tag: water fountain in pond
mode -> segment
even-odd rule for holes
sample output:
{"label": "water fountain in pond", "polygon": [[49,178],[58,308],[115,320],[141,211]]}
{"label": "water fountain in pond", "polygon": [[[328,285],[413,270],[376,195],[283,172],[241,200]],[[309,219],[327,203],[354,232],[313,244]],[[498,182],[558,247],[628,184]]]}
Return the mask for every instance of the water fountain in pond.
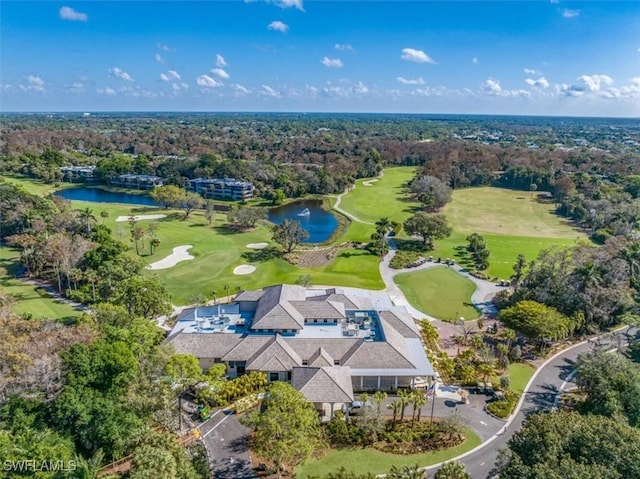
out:
{"label": "water fountain in pond", "polygon": [[298,213],[298,216],[302,216],[307,217],[305,216],[310,216],[311,213],[310,212],[309,208],[305,208],[302,212]]}

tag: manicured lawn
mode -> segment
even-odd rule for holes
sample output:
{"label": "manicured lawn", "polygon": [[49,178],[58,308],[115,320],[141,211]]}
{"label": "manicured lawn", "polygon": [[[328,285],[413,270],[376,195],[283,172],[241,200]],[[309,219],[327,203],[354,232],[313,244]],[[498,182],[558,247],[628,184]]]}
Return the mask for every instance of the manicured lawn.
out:
{"label": "manicured lawn", "polygon": [[323,477],[330,472],[336,472],[342,467],[349,471],[359,474],[364,474],[369,472],[373,474],[380,474],[387,473],[392,466],[399,466],[417,464],[422,467],[445,461],[464,453],[478,446],[481,442],[478,436],[471,429],[465,429],[467,439],[463,444],[447,450],[411,455],[393,455],[379,452],[372,449],[356,449],[332,451],[318,460],[310,460],[296,469],[296,478],[305,479],[311,476]]}
{"label": "manicured lawn", "polygon": [[[580,241],[587,241],[586,238],[578,240],[562,238],[555,238],[533,237],[493,234],[482,233],[490,253],[489,261],[490,265],[486,272],[491,278],[508,279],[513,273],[513,265],[519,253],[523,253],[528,261],[534,260],[541,250],[556,247],[567,247],[576,245]],[[461,265],[466,266],[463,259],[466,253],[464,249],[467,244],[465,239],[468,234],[456,231],[454,226],[454,232],[449,238],[437,241],[435,250],[427,253],[435,257],[452,258]]]}
{"label": "manicured lawn", "polygon": [[424,270],[397,275],[394,279],[411,304],[421,311],[442,320],[453,321],[460,317],[467,319],[474,319],[480,317],[479,312],[471,305],[471,297],[475,289],[474,283],[446,266],[439,266]]}
{"label": "manicured lawn", "polygon": [[554,203],[532,199],[531,193],[521,191],[489,187],[478,187],[457,190],[453,192],[452,201],[442,210],[456,230],[461,233],[489,233],[501,235],[567,239],[586,238],[583,233],[575,229],[569,221],[554,213]]}
{"label": "manicured lawn", "polygon": [[[103,223],[112,229],[114,237],[129,245],[131,252],[136,250],[130,238],[130,227],[128,222],[115,222],[118,216],[154,214],[166,214],[167,218],[154,220],[157,224],[156,235],[162,243],[151,256],[147,238],[139,251],[147,263],[155,262],[172,253],[174,246],[193,245],[189,252],[195,259],[179,263],[170,269],[147,271],[151,275],[157,275],[166,285],[172,296],[172,302],[177,305],[186,304],[201,293],[211,300],[213,290],[219,298],[225,294],[225,286],[228,285],[232,294],[237,288],[252,289],[282,282],[294,283],[300,275],[310,274],[313,284],[338,285],[377,289],[384,288],[378,269],[378,259],[365,251],[355,250],[343,250],[331,264],[314,268],[298,268],[279,258],[263,260],[253,257],[243,257],[247,253],[257,253],[245,247],[248,243],[266,242],[272,244],[271,233],[267,223],[258,225],[254,230],[246,232],[234,232],[225,228],[226,215],[217,213],[212,226],[208,225],[201,210],[193,213],[184,221],[182,211],[136,205],[72,201],[74,209],[92,209],[98,223],[102,223],[101,212],[106,211],[110,214]],[[247,275],[233,275],[233,269],[240,264],[252,264],[257,268],[254,273]],[[21,179],[17,181],[30,191],[44,193],[44,186],[36,182]],[[144,220],[139,223],[148,226],[152,221]],[[348,241],[339,238],[337,242]]]}
{"label": "manicured lawn", "polygon": [[524,389],[528,382],[535,372],[535,368],[529,364],[523,363],[511,363],[508,368],[508,374],[510,381],[510,389],[520,395],[524,392]]}
{"label": "manicured lawn", "polygon": [[386,168],[382,177],[371,183],[371,186],[364,186],[362,182],[369,182],[373,179],[357,180],[355,189],[343,196],[340,207],[363,221],[374,222],[383,217],[387,217],[393,221],[402,222],[413,214],[419,203],[408,200],[404,191],[404,185],[414,177],[415,167]]}
{"label": "manicured lawn", "polygon": [[6,247],[0,247],[0,288],[2,292],[11,295],[15,297],[16,303],[13,309],[18,314],[30,313],[34,318],[63,319],[76,318],[82,313],[76,310],[72,307],[49,296],[44,290],[25,283],[19,280],[15,276],[19,268],[19,252],[14,249]]}
{"label": "manicured lawn", "polygon": [[60,183],[57,187],[53,184],[46,183],[40,180],[25,178],[16,176],[0,175],[0,177],[7,183],[23,187],[23,188],[31,193],[44,196],[55,190],[78,186],[82,186],[82,184],[75,183]]}

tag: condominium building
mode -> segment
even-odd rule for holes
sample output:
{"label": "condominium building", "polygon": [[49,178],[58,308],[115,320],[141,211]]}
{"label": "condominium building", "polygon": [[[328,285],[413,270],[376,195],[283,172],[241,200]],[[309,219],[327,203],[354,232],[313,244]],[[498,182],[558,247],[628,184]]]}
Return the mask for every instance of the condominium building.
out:
{"label": "condominium building", "polygon": [[233,178],[218,178],[214,179],[206,178],[196,178],[188,181],[187,188],[200,194],[205,198],[218,199],[247,200],[253,196],[254,186],[252,182],[237,180]]}

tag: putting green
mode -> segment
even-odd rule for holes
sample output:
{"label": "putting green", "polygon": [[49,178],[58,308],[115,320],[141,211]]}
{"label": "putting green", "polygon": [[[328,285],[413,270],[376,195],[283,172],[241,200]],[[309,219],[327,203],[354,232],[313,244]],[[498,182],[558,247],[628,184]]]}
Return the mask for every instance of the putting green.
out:
{"label": "putting green", "polygon": [[445,321],[454,321],[461,317],[468,319],[474,319],[480,317],[480,313],[474,308],[471,302],[471,297],[477,286],[470,280],[462,276],[452,269],[445,266],[437,266],[432,268],[418,271],[399,274],[394,279],[410,303],[419,310],[429,315]]}

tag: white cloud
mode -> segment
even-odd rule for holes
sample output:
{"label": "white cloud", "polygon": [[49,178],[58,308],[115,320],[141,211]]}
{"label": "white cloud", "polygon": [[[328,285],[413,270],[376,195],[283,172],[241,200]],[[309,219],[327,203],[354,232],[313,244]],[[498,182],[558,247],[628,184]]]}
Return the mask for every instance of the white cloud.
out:
{"label": "white cloud", "polygon": [[108,70],[108,71],[110,75],[125,81],[134,81],[134,80],[129,74],[118,67],[114,67],[109,69]]}
{"label": "white cloud", "polygon": [[564,9],[562,12],[562,16],[565,18],[574,18],[580,15],[580,10]]}
{"label": "white cloud", "polygon": [[252,92],[251,91],[251,90],[239,84],[235,84],[231,86],[238,96],[246,95]]}
{"label": "white cloud", "polygon": [[430,63],[435,64],[436,62],[427,54],[424,51],[411,48],[403,48],[401,57],[403,60],[410,61],[420,63]]}
{"label": "white cloud", "polygon": [[137,98],[156,98],[159,96],[158,93],[140,88],[140,87],[125,86],[118,89],[118,92],[123,94],[123,95],[132,97]]}
{"label": "white cloud", "polygon": [[488,78],[484,83],[481,88],[484,93],[488,95],[504,97],[531,97],[531,92],[524,90],[508,90],[501,87],[500,81],[493,78]]}
{"label": "white cloud", "polygon": [[337,58],[333,59],[326,56],[321,60],[321,63],[325,66],[329,68],[339,68],[343,67],[343,64],[341,60]]}
{"label": "white cloud", "polygon": [[602,86],[608,86],[613,84],[613,79],[607,75],[599,74],[593,75],[584,75],[580,76],[577,80],[585,85],[586,89],[590,91],[600,91]]}
{"label": "white cloud", "polygon": [[631,83],[629,85],[623,86],[619,88],[610,88],[605,91],[600,93],[600,96],[607,98],[615,99],[622,98],[640,98],[640,77],[636,77],[631,79]]}
{"label": "white cloud", "polygon": [[298,9],[299,10],[304,11],[303,4],[303,0],[267,0],[267,2],[272,3],[279,7],[284,9],[294,7]]}
{"label": "white cloud", "polygon": [[72,93],[82,93],[86,90],[85,89],[83,84],[79,82],[75,82],[75,83],[64,85],[65,90]]}
{"label": "white cloud", "polygon": [[337,50],[344,50],[351,51],[353,52],[354,50],[351,44],[341,44],[337,43],[339,44],[335,44],[334,48]]}
{"label": "white cloud", "polygon": [[526,83],[530,86],[538,88],[548,88],[550,85],[548,81],[543,77],[542,76],[537,79],[533,79],[529,78],[525,79],[525,83]]}
{"label": "white cloud", "polygon": [[86,13],[82,13],[77,11],[72,8],[67,6],[60,7],[59,14],[60,18],[65,20],[72,21],[87,21],[88,17]]}
{"label": "white cloud", "polygon": [[156,43],[157,48],[163,51],[169,52],[171,51],[175,51],[175,49],[165,44],[159,43],[160,42]]}
{"label": "white cloud", "polygon": [[216,63],[215,63],[217,67],[223,67],[227,66],[227,63],[223,56],[220,54],[216,54]]}
{"label": "white cloud", "polygon": [[113,88],[107,87],[103,89],[101,88],[99,88],[95,91],[99,94],[108,95],[115,95],[116,93],[116,92]]}
{"label": "white cloud", "polygon": [[471,61],[475,65],[479,64],[479,59],[477,57],[473,57]]}
{"label": "white cloud", "polygon": [[178,92],[183,90],[187,90],[189,87],[189,85],[187,83],[183,82],[172,83],[172,88],[174,92]]}
{"label": "white cloud", "polygon": [[166,74],[162,72],[159,76],[162,81],[168,82],[174,80],[181,80],[181,76],[180,75],[177,71],[173,70],[169,70]]}
{"label": "white cloud", "polygon": [[229,75],[224,69],[220,68],[214,68],[216,69],[212,69],[211,72],[212,73],[220,78],[227,79],[231,78],[230,77]]}
{"label": "white cloud", "polygon": [[363,82],[359,81],[354,87],[354,92],[358,94],[365,94],[369,92],[369,90],[368,88]]}
{"label": "white cloud", "polygon": [[198,76],[196,80],[197,85],[204,87],[208,87],[212,88],[219,87],[223,85],[223,83],[218,81],[211,77],[205,74]]}
{"label": "white cloud", "polygon": [[525,74],[530,75],[540,75],[542,74],[539,70],[530,68],[524,68],[523,71]]}
{"label": "white cloud", "polygon": [[26,77],[27,85],[20,85],[20,89],[24,91],[30,91],[45,92],[45,83],[43,79],[39,76],[30,74]]}
{"label": "white cloud", "polygon": [[279,31],[283,33],[287,32],[289,28],[289,26],[284,23],[280,21],[274,21],[269,24],[267,28],[270,30]]}
{"label": "white cloud", "polygon": [[164,58],[158,53],[156,53],[154,57],[156,62],[163,64],[164,62]]}
{"label": "white cloud", "polygon": [[422,77],[419,77],[415,79],[407,79],[401,76],[399,76],[395,79],[399,82],[406,85],[422,85],[425,83]]}
{"label": "white cloud", "polygon": [[266,96],[269,96],[275,98],[280,98],[281,96],[279,92],[273,88],[267,85],[262,85],[262,94]]}

